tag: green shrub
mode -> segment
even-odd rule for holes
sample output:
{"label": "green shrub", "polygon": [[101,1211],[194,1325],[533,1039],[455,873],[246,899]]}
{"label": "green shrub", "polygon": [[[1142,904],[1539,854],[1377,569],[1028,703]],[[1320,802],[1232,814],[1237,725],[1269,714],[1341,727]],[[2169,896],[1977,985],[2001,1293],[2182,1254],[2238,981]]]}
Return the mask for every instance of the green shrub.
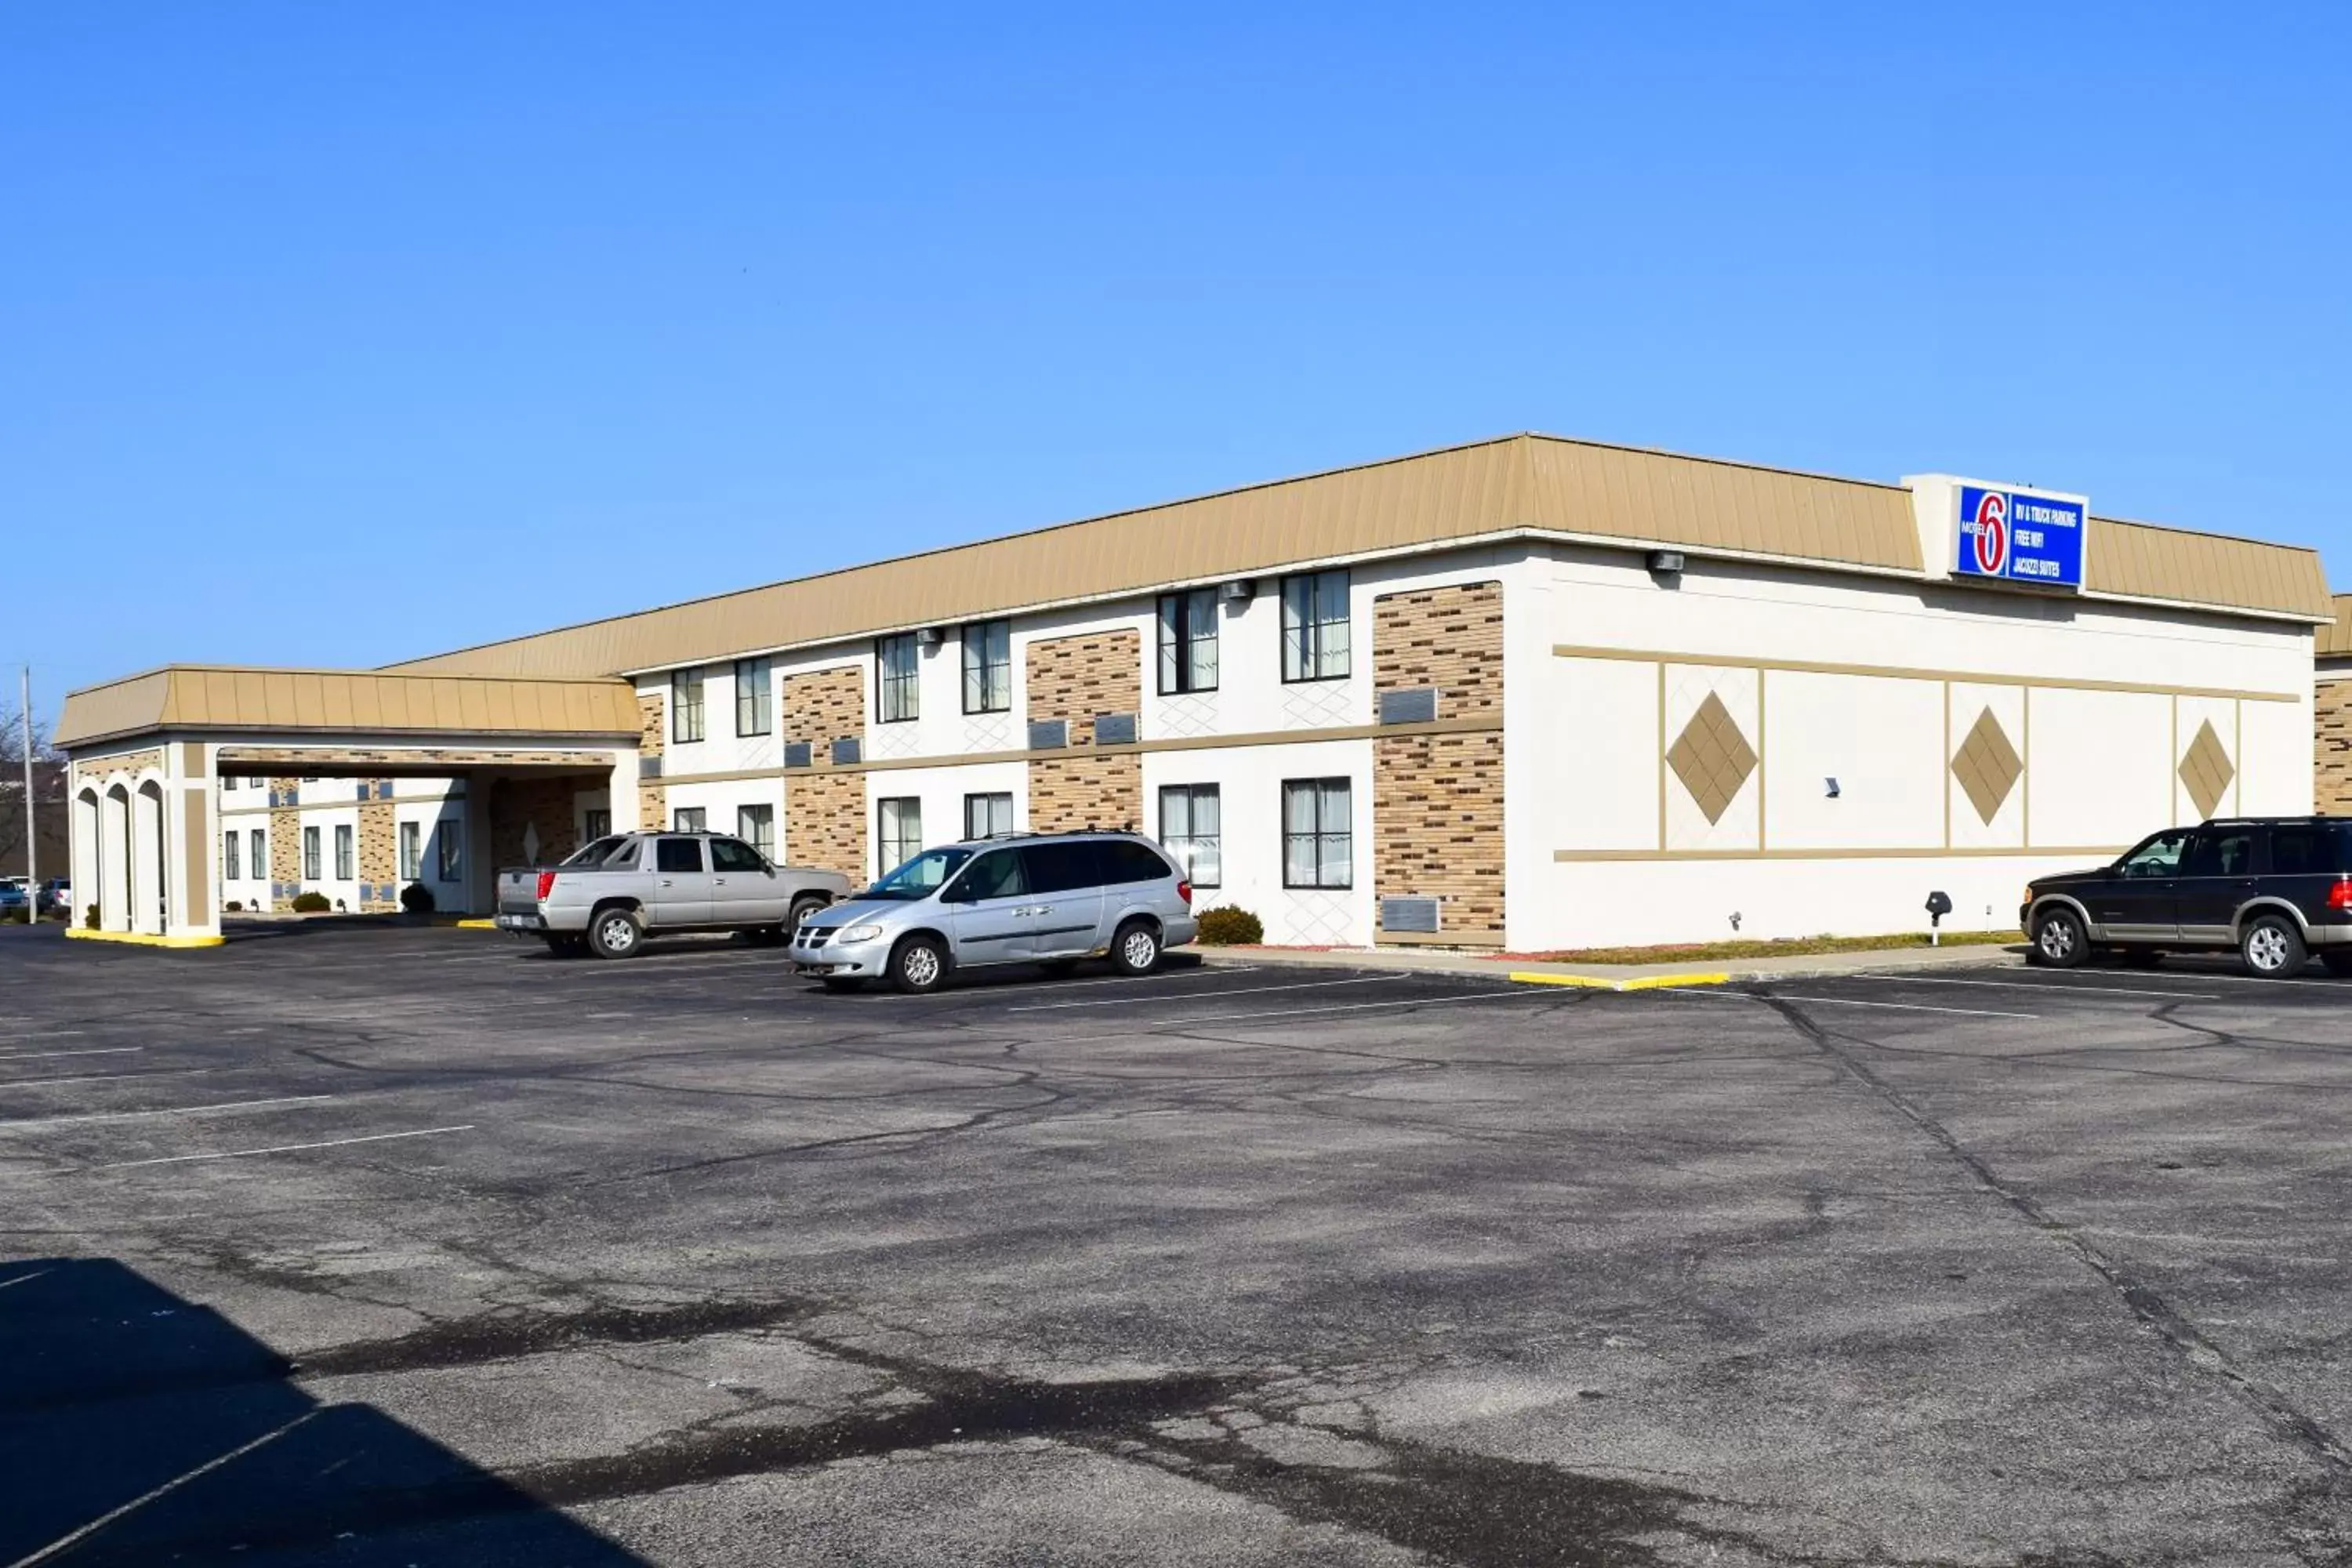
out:
{"label": "green shrub", "polygon": [[1259,944],[1264,939],[1264,925],[1256,915],[1229,904],[1203,910],[1197,916],[1199,942],[1208,945]]}
{"label": "green shrub", "polygon": [[412,914],[429,914],[435,911],[436,906],[434,895],[430,889],[420,883],[412,883],[400,889],[399,901],[404,910]]}
{"label": "green shrub", "polygon": [[100,906],[94,902],[87,905],[83,923],[85,929],[95,931],[101,928]]}
{"label": "green shrub", "polygon": [[292,911],[299,913],[328,912],[333,905],[325,894],[315,891],[305,891],[295,896],[291,902]]}
{"label": "green shrub", "polygon": [[231,900],[225,902],[224,909],[225,912],[243,912],[243,905],[241,900]]}

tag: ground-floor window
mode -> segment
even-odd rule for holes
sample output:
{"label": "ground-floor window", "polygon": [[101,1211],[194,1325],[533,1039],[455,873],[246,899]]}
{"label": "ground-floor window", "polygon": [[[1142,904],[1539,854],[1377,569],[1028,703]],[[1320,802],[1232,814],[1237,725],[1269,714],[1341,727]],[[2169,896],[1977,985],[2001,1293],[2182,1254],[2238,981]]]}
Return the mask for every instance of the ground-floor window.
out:
{"label": "ground-floor window", "polygon": [[885,876],[919,854],[924,847],[919,797],[891,797],[877,801],[877,874]]}
{"label": "ground-floor window", "polygon": [[1284,883],[1287,889],[1346,889],[1352,886],[1352,850],[1350,781],[1343,777],[1284,782]]}
{"label": "ground-floor window", "polygon": [[584,842],[590,842],[610,836],[612,832],[612,812],[608,809],[588,808],[583,813]]}
{"label": "ground-floor window", "polygon": [[[740,805],[738,814],[738,837],[772,861],[775,853],[774,809],[770,804]],[[609,824],[609,812],[605,816]]]}
{"label": "ground-floor window", "polygon": [[1188,879],[1196,888],[1221,887],[1221,787],[1215,784],[1164,785],[1160,792],[1160,838],[1186,868]]}
{"label": "ground-floor window", "polygon": [[338,825],[334,830],[335,875],[338,880],[350,880],[355,876],[353,830],[351,826]]}
{"label": "ground-floor window", "polygon": [[438,850],[438,880],[445,882],[456,882],[461,879],[462,858],[462,836],[460,823],[456,819],[444,818],[436,825],[436,835]]}
{"label": "ground-floor window", "polygon": [[1011,835],[1013,831],[1013,796],[1008,792],[965,795],[965,837],[977,839]]}
{"label": "ground-floor window", "polygon": [[224,839],[224,879],[234,881],[242,879],[240,862],[240,834],[232,830],[226,833]]}
{"label": "ground-floor window", "polygon": [[316,826],[302,828],[302,852],[303,876],[306,880],[317,881],[321,879],[320,831]]}
{"label": "ground-floor window", "polygon": [[680,807],[675,809],[673,815],[673,830],[683,832],[700,832],[706,829],[707,809],[698,807]]}
{"label": "ground-floor window", "polygon": [[421,874],[422,824],[415,821],[402,822],[399,826],[398,875],[402,880],[416,880]]}
{"label": "ground-floor window", "polygon": [[249,840],[251,876],[257,880],[268,877],[268,865],[265,830],[255,829],[250,832]]}

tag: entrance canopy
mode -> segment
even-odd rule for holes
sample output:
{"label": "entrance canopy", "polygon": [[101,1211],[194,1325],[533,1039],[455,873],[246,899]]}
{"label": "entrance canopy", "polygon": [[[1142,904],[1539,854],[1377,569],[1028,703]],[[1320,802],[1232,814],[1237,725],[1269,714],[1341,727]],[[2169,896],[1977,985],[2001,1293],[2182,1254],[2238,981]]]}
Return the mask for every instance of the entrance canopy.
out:
{"label": "entrance canopy", "polygon": [[[644,721],[632,684],[612,679],[551,679],[354,671],[173,666],[68,694],[55,742],[71,766],[73,868],[77,908],[98,907],[97,934],[178,945],[220,940],[220,779],[444,778],[465,781],[466,837],[498,853],[526,832],[545,842],[571,817],[575,791],[607,791],[614,805],[635,805],[636,758]],[[489,895],[489,856],[468,856],[467,903],[482,908]],[[386,906],[395,892],[390,869],[362,865],[362,882]],[[288,788],[283,809],[300,809]]]}

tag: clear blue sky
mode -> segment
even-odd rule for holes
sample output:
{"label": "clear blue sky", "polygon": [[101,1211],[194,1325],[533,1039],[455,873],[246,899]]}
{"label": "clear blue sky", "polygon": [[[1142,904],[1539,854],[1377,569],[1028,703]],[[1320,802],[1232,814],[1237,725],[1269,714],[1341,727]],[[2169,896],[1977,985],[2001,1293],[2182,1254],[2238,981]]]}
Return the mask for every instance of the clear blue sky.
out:
{"label": "clear blue sky", "polygon": [[2352,7],[2081,5],[980,8],[696,4],[188,5],[13,5],[0,37],[0,660],[33,655],[47,695],[169,659],[361,665],[1098,511],[1528,427],[1863,476],[1947,469],[2085,490],[2101,511],[2320,544],[2352,586],[2344,489],[2352,340]]}

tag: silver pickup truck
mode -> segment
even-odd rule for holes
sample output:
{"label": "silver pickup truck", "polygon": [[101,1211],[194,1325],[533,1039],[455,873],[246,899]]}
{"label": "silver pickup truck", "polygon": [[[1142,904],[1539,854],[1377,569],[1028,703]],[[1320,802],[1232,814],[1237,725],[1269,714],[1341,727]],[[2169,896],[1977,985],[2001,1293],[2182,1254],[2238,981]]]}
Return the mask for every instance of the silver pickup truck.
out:
{"label": "silver pickup truck", "polygon": [[560,956],[585,951],[606,959],[632,956],[650,933],[737,931],[763,942],[782,943],[803,919],[849,892],[848,879],[829,870],[776,866],[741,839],[703,832],[625,833],[596,839],[554,868],[510,868],[499,872],[496,926],[513,935],[541,938]]}

